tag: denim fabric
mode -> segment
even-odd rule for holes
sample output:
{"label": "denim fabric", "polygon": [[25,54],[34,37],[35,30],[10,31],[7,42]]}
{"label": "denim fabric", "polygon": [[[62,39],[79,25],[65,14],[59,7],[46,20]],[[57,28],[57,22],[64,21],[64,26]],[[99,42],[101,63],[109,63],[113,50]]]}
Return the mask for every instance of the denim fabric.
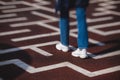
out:
{"label": "denim fabric", "polygon": [[64,9],[65,8],[66,9],[76,7],[81,7],[86,8],[88,6],[89,2],[89,0],[56,0],[56,4],[55,2],[56,7],[55,5],[56,12]]}
{"label": "denim fabric", "polygon": [[[86,16],[86,9],[85,8],[77,7],[76,10],[77,22],[78,22],[77,26],[78,30],[78,36],[77,40],[78,48],[87,48],[88,46],[88,33],[87,29]],[[60,29],[60,40],[62,44],[68,46],[69,44],[69,11],[67,10],[61,10],[63,11],[59,11],[61,12],[60,17],[59,25]]]}
{"label": "denim fabric", "polygon": [[78,31],[78,47],[81,48],[87,48],[88,46],[88,33],[87,28],[86,15],[86,10],[83,8],[78,7],[77,9],[76,7],[76,13],[77,19],[78,25],[77,23]]}

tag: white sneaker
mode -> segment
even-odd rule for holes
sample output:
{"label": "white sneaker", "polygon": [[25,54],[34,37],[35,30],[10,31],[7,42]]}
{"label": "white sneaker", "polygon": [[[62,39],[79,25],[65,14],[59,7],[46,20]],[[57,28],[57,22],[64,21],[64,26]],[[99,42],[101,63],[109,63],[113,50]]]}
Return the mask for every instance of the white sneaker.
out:
{"label": "white sneaker", "polygon": [[68,52],[69,51],[69,47],[64,45],[60,43],[59,43],[57,44],[56,45],[56,49],[58,50],[62,50],[64,52]]}
{"label": "white sneaker", "polygon": [[85,49],[78,49],[72,52],[72,56],[77,57],[79,57],[83,59],[88,57],[87,52],[87,50]]}

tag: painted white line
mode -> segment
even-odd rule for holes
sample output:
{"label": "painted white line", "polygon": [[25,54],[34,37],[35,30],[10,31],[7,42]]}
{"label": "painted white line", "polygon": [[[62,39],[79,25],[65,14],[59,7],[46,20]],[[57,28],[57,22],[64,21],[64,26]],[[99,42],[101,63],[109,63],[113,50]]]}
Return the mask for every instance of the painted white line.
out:
{"label": "painted white line", "polygon": [[[106,1],[108,2],[100,3],[99,2],[99,6],[103,6],[99,8],[94,9],[97,11],[102,11],[99,13],[93,14],[96,15],[100,15],[103,16],[101,15],[111,14],[115,15],[120,16],[120,12],[113,11],[113,9],[114,9],[118,8],[114,5],[117,4],[119,4],[120,2],[120,1]],[[107,14],[102,14],[105,13]]]}
{"label": "painted white line", "polygon": [[114,5],[107,2],[103,2],[105,3],[99,3],[98,5],[101,7],[113,7],[114,10],[117,6]]}
{"label": "painted white line", "polygon": [[58,41],[51,41],[53,42],[40,43],[31,45],[25,46],[14,48],[7,49],[3,50],[0,50],[0,54],[6,54],[12,52],[19,51],[32,48],[35,47],[41,47],[46,46],[53,45],[58,43]]}
{"label": "painted white line", "polygon": [[4,6],[5,5],[13,5],[22,4],[23,1],[11,1],[9,2],[5,2]]}
{"label": "painted white line", "polygon": [[36,4],[39,5],[50,5],[52,3],[50,1],[38,0],[33,0],[39,3]]}
{"label": "painted white line", "polygon": [[59,33],[58,32],[54,32],[52,33],[40,34],[36,35],[23,37],[19,38],[15,38],[11,39],[11,41],[16,42],[18,42],[28,40],[40,38],[52,36],[59,35]]}
{"label": "painted white line", "polygon": [[92,26],[88,28],[89,31],[103,36],[106,36],[114,34],[119,34],[120,32],[119,28],[118,30],[106,31],[102,31],[97,28],[105,28],[110,27],[119,26],[120,24],[120,22],[112,22],[114,23],[109,23],[98,25]]}
{"label": "painted white line", "polygon": [[0,32],[0,36],[4,36],[16,34],[22,33],[31,32],[31,30],[29,29],[23,29],[21,30],[17,30],[4,32]]}
{"label": "painted white line", "polygon": [[36,3],[36,5],[45,6],[46,5],[50,5],[52,3],[48,2],[39,2],[41,3]]}
{"label": "painted white line", "polygon": [[12,14],[8,14],[0,15],[0,18],[4,18],[15,17],[18,15],[14,13]]}
{"label": "painted white line", "polygon": [[50,12],[55,13],[55,10],[54,9],[43,6],[38,5],[31,3],[23,1],[24,6],[25,5],[34,7],[38,9],[39,8],[41,10],[49,11]]}
{"label": "painted white line", "polygon": [[91,15],[96,16],[103,16],[111,14],[109,11],[103,11],[105,12],[100,12],[94,13]]}
{"label": "painted white line", "polygon": [[[95,18],[93,19],[87,18],[87,22],[90,23],[102,21],[112,20],[114,18],[111,16],[107,16],[109,17],[105,17]],[[72,18],[76,19],[76,15],[70,15],[71,18],[72,16]],[[72,23],[71,22],[71,24],[72,24]]]}
{"label": "painted white line", "polygon": [[20,8],[8,10],[2,10],[3,13],[9,13],[18,12],[29,11],[33,10],[37,10],[39,8],[32,7],[29,7],[25,8]]}
{"label": "painted white line", "polygon": [[52,56],[54,55],[50,53],[49,53],[46,51],[36,47],[34,47],[30,48],[30,49],[44,56],[49,56],[47,57]]}
{"label": "painted white line", "polygon": [[44,23],[41,22],[37,23],[37,24],[45,28],[51,29],[52,30],[60,32],[59,31],[59,26],[57,29],[57,27]]}
{"label": "painted white line", "polygon": [[35,25],[41,21],[30,21],[32,22],[27,22],[17,23],[11,24],[10,27],[20,27],[27,26],[27,27],[31,25]]}
{"label": "painted white line", "polygon": [[114,15],[120,16],[120,12],[112,11],[110,11],[108,12]]}
{"label": "painted white line", "polygon": [[103,58],[110,57],[118,55],[120,55],[120,50],[112,52],[99,55],[97,55],[94,57],[92,58],[96,59],[100,59]]}
{"label": "painted white line", "polygon": [[[87,23],[91,23],[96,22],[105,21],[112,20],[114,18],[112,17],[101,17],[103,18],[99,18],[93,19],[87,18]],[[70,22],[70,26],[73,26],[77,25],[77,21],[73,21],[75,22]],[[101,15],[103,14],[92,14],[95,16]],[[104,13],[104,15],[105,15],[105,14]]]}
{"label": "painted white line", "polygon": [[[33,1],[40,2],[41,2],[45,0],[35,0]],[[47,1],[45,1],[45,2],[49,2]]]}
{"label": "painted white line", "polygon": [[45,4],[43,3],[50,4],[52,3],[50,1],[38,0],[33,0],[40,3],[42,3]]}
{"label": "painted white line", "polygon": [[114,18],[112,17],[111,17],[107,16],[109,17],[104,17],[93,19],[87,18],[87,22],[89,23],[98,22],[102,21],[100,22],[104,21],[111,20]]}
{"label": "painted white line", "polygon": [[94,10],[103,12],[106,11],[110,11],[110,10],[103,8],[97,8]]}
{"label": "painted white line", "polygon": [[47,23],[46,24],[48,23],[57,22],[59,21],[59,19],[55,19],[57,20],[53,19],[51,20],[42,20],[39,22],[43,23]]}
{"label": "painted white line", "polygon": [[109,0],[90,0],[90,2],[91,4],[96,3],[104,2],[111,1]]}
{"label": "painted white line", "polygon": [[[103,8],[107,10],[114,9],[118,8],[117,7],[112,5],[109,5],[100,7],[101,8]],[[98,9],[99,9],[99,8],[95,8]],[[101,5],[100,3],[99,5]]]}
{"label": "painted white line", "polygon": [[[114,18],[111,16],[107,16],[109,17],[105,17],[95,18],[93,19],[87,18],[87,22],[89,23],[94,22],[104,21],[111,20]],[[72,11],[70,15],[70,17],[74,18],[75,20],[76,18],[75,11]],[[76,26],[77,22],[72,22],[71,25],[74,24],[75,24]],[[99,13],[101,13],[100,11]],[[93,12],[93,14],[94,14],[94,13]]]}
{"label": "painted white line", "polygon": [[59,63],[46,66],[44,66],[36,68],[27,64],[22,61],[18,59],[12,59],[14,60],[9,60],[1,62],[0,61],[0,66],[2,66],[6,65],[13,64],[26,71],[29,73],[33,73],[31,74],[35,73],[42,72],[50,70],[57,69],[65,67],[67,67],[75,71],[84,75],[88,77],[94,77],[99,76],[105,74],[112,73],[118,71],[120,71],[120,66],[119,65],[117,66],[112,67],[100,70],[92,72],[85,69],[81,67],[66,61],[67,62],[63,62]]}
{"label": "painted white line", "polygon": [[118,71],[120,71],[120,66],[116,66],[104,69],[92,72],[89,71],[80,67],[73,64],[69,63],[68,67],[76,71],[85,75],[89,77],[94,77],[106,74]]}
{"label": "painted white line", "polygon": [[91,29],[92,28],[106,28],[114,26],[119,26],[120,25],[120,21],[116,22],[108,23],[97,25],[88,27]]}
{"label": "painted white line", "polygon": [[106,44],[99,41],[89,38],[89,42],[95,44],[99,46],[104,46]]}
{"label": "painted white line", "polygon": [[0,4],[5,5],[5,2],[1,1],[0,0]]}
{"label": "painted white line", "polygon": [[5,9],[9,9],[16,8],[16,6],[14,5],[10,5],[12,6],[0,6],[0,10]]}
{"label": "painted white line", "polygon": [[[89,42],[100,46],[104,46],[105,44],[99,41],[89,38]],[[73,33],[70,33],[70,36],[77,38],[77,34]]]}
{"label": "painted white line", "polygon": [[57,20],[58,22],[58,18],[51,16],[50,15],[41,13],[36,11],[32,11],[32,14],[38,16],[46,18],[50,20]]}
{"label": "painted white line", "polygon": [[42,21],[38,21],[26,22],[18,23],[10,24],[10,27],[21,27],[25,26],[23,27],[27,26],[27,27],[31,25],[38,25],[42,27],[43,27],[57,31],[59,31],[59,28],[57,28],[54,26],[47,24],[45,23],[52,22],[56,22],[58,20],[40,20]]}
{"label": "painted white line", "polygon": [[18,17],[20,18],[16,18],[6,19],[2,19],[1,18],[0,23],[4,23],[11,22],[24,21],[28,19],[25,17]]}
{"label": "painted white line", "polygon": [[101,31],[97,29],[91,29],[93,30],[88,30],[94,33],[96,33],[100,35],[105,36],[116,34],[119,34],[120,32],[120,30],[116,30],[108,31]]}
{"label": "painted white line", "polygon": [[120,12],[112,11],[113,10],[108,10],[104,8],[96,8],[96,11],[107,12],[107,13],[115,15],[120,16]]}
{"label": "painted white line", "polygon": [[120,2],[120,1],[111,1],[107,0],[109,1],[103,3],[99,3],[103,6],[107,6],[110,5],[119,4]]}
{"label": "painted white line", "polygon": [[[52,45],[59,43],[59,41],[54,41],[52,42],[40,43],[32,45],[24,46],[16,48],[12,48],[4,50],[0,50],[0,54],[5,54],[17,51],[19,51],[27,49],[32,49],[32,50],[37,52],[40,53],[41,52],[40,49],[38,51],[37,47],[40,47]],[[119,55],[120,53],[119,51],[116,51],[114,52],[101,55],[95,55],[91,53],[88,52],[87,54],[92,58],[95,59],[99,59],[107,57],[116,56],[114,55]],[[73,47],[72,47],[73,50],[77,49]],[[43,54],[44,52],[46,55],[46,51],[45,53],[43,50]],[[47,54],[48,55],[48,52]],[[50,55],[49,54],[49,56],[50,56]]]}
{"label": "painted white line", "polygon": [[54,26],[52,26],[45,23],[54,22],[58,21],[56,20],[42,20],[40,21],[36,21],[26,22],[18,23],[10,24],[10,27],[21,27],[25,26],[23,27],[28,26],[26,27],[33,25],[38,25],[43,27],[50,28],[56,31],[60,30]]}
{"label": "painted white line", "polygon": [[117,66],[116,66],[104,69],[93,72],[92,74],[95,74],[97,76],[106,74],[115,72],[120,71],[120,65],[119,65]]}

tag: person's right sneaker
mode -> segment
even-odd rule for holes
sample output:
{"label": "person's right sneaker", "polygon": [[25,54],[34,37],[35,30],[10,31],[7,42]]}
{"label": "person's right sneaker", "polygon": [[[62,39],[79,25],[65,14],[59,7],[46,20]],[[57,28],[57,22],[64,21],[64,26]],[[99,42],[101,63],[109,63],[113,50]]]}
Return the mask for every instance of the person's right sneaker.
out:
{"label": "person's right sneaker", "polygon": [[83,59],[88,57],[87,52],[87,50],[85,49],[79,49],[78,47],[78,49],[72,52],[72,56],[77,57],[79,57]]}
{"label": "person's right sneaker", "polygon": [[69,50],[69,46],[66,46],[60,43],[59,43],[57,44],[56,45],[56,49],[58,50],[62,50],[64,52],[68,52]]}

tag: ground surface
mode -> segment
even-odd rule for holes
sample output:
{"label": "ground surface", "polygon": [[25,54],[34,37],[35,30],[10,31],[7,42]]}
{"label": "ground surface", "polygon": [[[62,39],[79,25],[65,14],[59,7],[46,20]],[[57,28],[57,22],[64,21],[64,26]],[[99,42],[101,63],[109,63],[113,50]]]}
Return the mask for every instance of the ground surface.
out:
{"label": "ground surface", "polygon": [[[89,45],[88,52],[90,57],[87,59],[83,60],[79,58],[75,58],[71,56],[71,51],[64,53],[55,49],[55,44],[58,43],[59,39],[58,15],[54,15],[54,4],[53,0],[0,0],[0,80],[120,80],[120,8],[119,10],[120,5],[120,1],[118,0],[90,0],[90,5],[87,10],[87,19],[89,35]],[[76,39],[77,37],[76,18],[74,9],[70,12],[71,24],[70,45],[77,47]]]}

